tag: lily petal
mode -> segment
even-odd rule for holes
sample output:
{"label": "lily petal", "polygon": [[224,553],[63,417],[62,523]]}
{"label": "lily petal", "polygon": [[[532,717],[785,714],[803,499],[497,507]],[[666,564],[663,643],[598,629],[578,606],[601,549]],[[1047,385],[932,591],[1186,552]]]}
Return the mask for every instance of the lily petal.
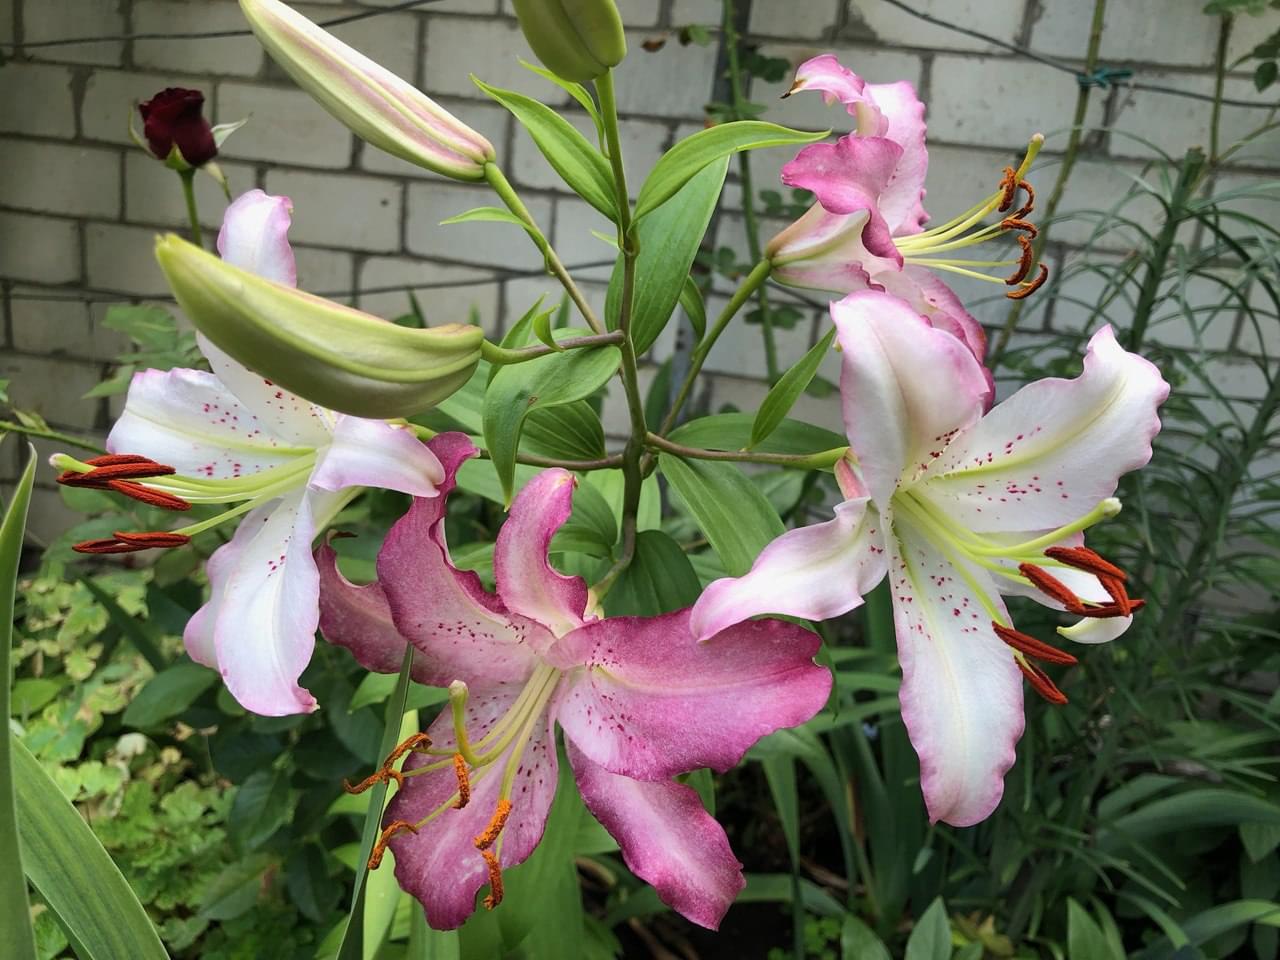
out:
{"label": "lily petal", "polygon": [[1077,643],[1098,644],[1110,642],[1125,633],[1133,621],[1132,615],[1123,617],[1099,618],[1085,618],[1072,625],[1064,627],[1057,627],[1058,634]]}
{"label": "lily petal", "polygon": [[432,671],[430,684],[444,686],[459,678],[469,684],[523,680],[533,669],[536,648],[548,646],[553,639],[543,626],[507,612],[499,600],[486,592],[475,572],[459,570],[451,564],[443,528],[447,496],[455,485],[458,467],[479,452],[463,434],[449,433],[438,436],[427,444],[442,466],[443,474],[435,498],[416,498],[408,512],[390,529],[378,558],[377,569],[395,624],[405,638],[425,655]]}
{"label": "lily petal", "polygon": [[[453,768],[447,762],[438,770],[406,778],[406,782],[388,805],[384,825],[400,819],[414,824],[443,806],[445,810],[416,833],[401,832],[389,842],[396,859],[395,873],[401,887],[423,903],[429,925],[438,930],[457,928],[474,910],[476,893],[487,881],[487,867],[472,839],[483,832],[495,810],[506,764],[518,742],[518,737],[501,757],[472,778],[470,802],[460,811],[451,806],[458,785]],[[501,836],[499,855],[503,869],[513,867],[526,860],[541,839],[557,784],[557,756],[549,718],[537,724],[518,764],[511,790],[513,808]],[[515,683],[473,691],[467,707],[467,728],[473,739],[482,736],[511,706],[523,685]],[[455,746],[450,710],[445,709],[427,731],[434,745],[445,750]],[[413,753],[402,768],[406,773],[440,759]]]}
{"label": "lily petal", "polygon": [[668,780],[645,782],[614,774],[592,761],[570,741],[566,748],[584,804],[618,842],[625,862],[630,871],[654,887],[662,901],[693,922],[715,931],[737,894],[745,887],[745,877],[721,825],[707,813],[694,789]]}
{"label": "lily petal", "polygon": [[[952,289],[933,272],[919,265],[907,264],[900,272],[880,271],[873,275],[873,282],[880,285],[888,292],[907,302],[937,328],[952,334],[966,344],[981,364],[986,352],[986,335],[982,326],[965,308],[962,302]],[[989,370],[987,375],[989,390],[991,386]]]}
{"label": "lily petal", "polygon": [[217,241],[218,254],[227,262],[269,280],[289,286],[297,286],[296,260],[287,238],[291,222],[292,203],[288,197],[268,195],[258,188],[243,194],[227,207]]}
{"label": "lily petal", "polygon": [[902,718],[920,760],[922,789],[930,819],[966,827],[985,819],[996,808],[1003,793],[1003,777],[1015,760],[1015,746],[1024,729],[1022,678],[1013,656],[991,628],[992,616],[973,584],[982,588],[987,599],[1007,622],[1007,614],[989,577],[984,570],[968,566],[962,575],[949,558],[907,520],[895,516],[889,546],[889,569],[899,658],[903,673],[900,697]]}
{"label": "lily petal", "polygon": [[378,487],[422,497],[436,496],[438,484],[444,479],[444,471],[437,457],[408,428],[381,421],[338,415],[331,444],[322,455],[309,481],[314,488],[333,491],[353,486]]}
{"label": "lily petal", "polygon": [[229,392],[217,377],[201,371],[177,368],[166,371],[143,370],[132,377],[124,410],[107,439],[107,450],[120,453],[141,453],[157,461],[174,467],[178,473],[194,477],[221,479],[256,473],[288,463],[292,458],[310,451],[308,447],[293,446],[275,434]]}
{"label": "lily petal", "polygon": [[582,625],[588,598],[586,582],[580,577],[563,575],[551,568],[547,558],[551,538],[570,515],[576,479],[573,474],[563,469],[542,471],[525,485],[512,504],[509,514],[498,535],[494,553],[494,571],[498,594],[509,610],[543,624],[558,637]]}
{"label": "lily petal", "polygon": [[247,521],[241,523],[230,541],[215,550],[206,563],[206,572],[210,585],[210,598],[189,619],[183,634],[184,644],[189,655],[193,661],[214,669],[218,668],[215,637],[215,629],[218,612],[224,607],[226,585],[232,574],[239,566],[245,547],[257,525],[250,527]]}
{"label": "lily petal", "polygon": [[738,622],[766,613],[782,614],[813,620],[823,620],[840,615],[862,604],[864,594],[883,578],[886,570],[879,514],[865,497],[837,504],[833,521],[789,530],[764,548],[748,573],[741,577],[719,579],[707,587],[693,608],[690,625],[695,638],[702,642]]}
{"label": "lily petal", "polygon": [[988,395],[988,380],[969,348],[952,335],[933,328],[928,321],[899,299],[882,291],[857,292],[830,306],[843,352],[841,392],[846,430],[873,501],[883,506],[902,481],[908,485],[945,451],[954,437],[981,417]]}
{"label": "lily petal", "polygon": [[1045,379],[1031,383],[997,406],[972,430],[950,447],[943,458],[930,468],[926,491],[954,519],[979,532],[1054,528],[1082,517],[1115,491],[1120,476],[1149,462],[1152,439],[1161,427],[1156,411],[1170,390],[1156,366],[1119,346],[1109,326],[1098,331],[1090,341],[1081,375],[1074,379]]}
{"label": "lily petal", "polygon": [[310,546],[314,531],[313,511],[316,495],[301,489],[248,513],[235,536],[247,535],[235,558],[236,564],[225,583],[215,615],[214,636],[218,666],[230,692],[244,708],[267,717],[309,712],[316,708],[316,699],[296,682],[310,660],[318,618],[319,577]]}
{"label": "lily petal", "polygon": [[574,674],[557,714],[566,735],[589,757],[613,773],[648,780],[662,780],[694,768],[709,767],[723,772],[738,762],[752,744],[774,730],[804,723],[824,706],[832,684],[829,672],[811,661],[821,642],[816,635],[796,625],[779,621],[748,621],[727,629],[706,643],[696,643],[689,626],[689,609],[654,617],[617,617],[592,622],[558,640],[546,660],[561,669],[584,668]]}
{"label": "lily petal", "polygon": [[853,104],[863,99],[866,84],[857,74],[841,65],[833,54],[825,54],[808,59],[797,68],[791,93],[814,90],[822,92],[827,105],[837,100],[844,104]]}
{"label": "lily petal", "polygon": [[902,155],[902,147],[885,138],[848,135],[833,143],[819,143],[805,147],[782,169],[782,181],[789,186],[811,190],[823,208],[832,214],[866,213],[867,219],[860,238],[868,251],[899,266],[904,262],[893,241],[891,229],[879,207],[881,193],[885,190]]}
{"label": "lily petal", "polygon": [[[328,642],[347,648],[364,668],[374,672],[393,674],[400,670],[408,643],[395,626],[383,587],[377,582],[361,585],[352,584],[338,569],[336,552],[326,543],[315,552],[319,576],[319,630]],[[429,684],[435,678],[427,658],[416,649],[410,675],[419,683]]]}
{"label": "lily petal", "polygon": [[902,149],[902,154],[879,200],[880,210],[895,236],[903,236],[918,233],[929,217],[923,206],[924,188],[928,165],[926,142],[925,106],[918,96],[914,85],[904,80],[894,83],[866,85],[865,91],[884,118],[887,127],[880,135],[898,144]]}

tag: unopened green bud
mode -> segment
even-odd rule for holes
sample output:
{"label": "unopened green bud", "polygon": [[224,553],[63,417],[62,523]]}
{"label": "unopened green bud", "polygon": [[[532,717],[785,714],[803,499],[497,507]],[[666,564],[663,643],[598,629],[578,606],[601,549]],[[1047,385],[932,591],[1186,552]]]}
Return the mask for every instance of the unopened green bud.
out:
{"label": "unopened green bud", "polygon": [[532,50],[545,67],[564,79],[584,83],[595,79],[622,61],[626,53],[626,43],[621,18],[613,0],[512,0],[520,26]]}
{"label": "unopened green bud", "polygon": [[177,300],[194,325],[222,350],[250,369],[310,401],[335,411],[370,418],[406,417],[430,408],[464,386],[478,364],[483,331],[472,325],[452,324],[423,329],[406,327],[263,278],[232,265],[171,233],[157,240],[156,256]]}

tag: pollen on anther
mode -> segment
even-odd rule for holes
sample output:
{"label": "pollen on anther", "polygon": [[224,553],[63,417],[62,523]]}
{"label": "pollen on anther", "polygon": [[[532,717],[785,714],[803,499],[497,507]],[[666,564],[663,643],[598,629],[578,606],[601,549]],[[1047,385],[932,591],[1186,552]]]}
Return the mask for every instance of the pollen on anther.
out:
{"label": "pollen on anther", "polygon": [[486,909],[491,910],[495,909],[502,901],[504,893],[501,867],[497,856],[492,850],[487,849],[480,851],[486,863],[491,891],[485,898],[483,902]]}
{"label": "pollen on anther", "polygon": [[467,806],[470,799],[470,780],[466,761],[460,752],[453,755],[453,765],[458,784],[458,799],[454,804],[454,809],[461,809]]}
{"label": "pollen on anther", "polygon": [[486,850],[494,844],[504,828],[513,806],[509,800],[503,799],[498,801],[493,816],[484,831],[472,840],[476,848],[482,851]]}

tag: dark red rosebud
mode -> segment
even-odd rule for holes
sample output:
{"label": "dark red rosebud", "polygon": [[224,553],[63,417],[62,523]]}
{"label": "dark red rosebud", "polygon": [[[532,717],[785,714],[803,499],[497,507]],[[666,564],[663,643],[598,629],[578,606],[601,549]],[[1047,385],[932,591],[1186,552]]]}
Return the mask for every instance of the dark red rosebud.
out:
{"label": "dark red rosebud", "polygon": [[167,160],[174,146],[178,149],[184,161],[192,167],[200,167],[214,158],[218,152],[210,124],[201,113],[205,97],[200,91],[180,88],[167,88],[138,106],[144,125],[143,133],[151,151],[158,159]]}

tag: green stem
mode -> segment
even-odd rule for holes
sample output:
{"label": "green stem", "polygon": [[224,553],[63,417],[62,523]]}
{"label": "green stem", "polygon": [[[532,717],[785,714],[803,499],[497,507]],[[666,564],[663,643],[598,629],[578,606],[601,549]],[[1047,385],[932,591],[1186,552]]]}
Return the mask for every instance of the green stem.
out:
{"label": "green stem", "polygon": [[[740,56],[740,35],[737,29],[733,0],[723,0],[722,36],[727,53],[732,115],[735,120],[753,119],[744,109],[746,101],[743,90]],[[758,222],[755,209],[755,196],[750,166],[749,150],[738,153],[739,174],[746,238],[751,263],[760,262],[761,256]],[[768,381],[772,384],[776,382],[780,373],[778,365],[777,350],[766,286],[762,283],[756,290]]]}
{"label": "green stem", "polygon": [[[590,460],[569,460],[522,453],[518,453],[515,458],[518,463],[546,468],[561,468],[573,471],[586,472],[605,469],[616,469],[622,466],[624,457],[622,453],[611,454],[604,457]],[[408,425],[419,439],[428,440],[438,435],[439,431],[417,424],[409,423]],[[491,459],[490,453],[484,447],[477,447],[481,459]]]}
{"label": "green stem", "polygon": [[1227,51],[1234,18],[1229,15],[1220,16],[1215,65],[1216,69],[1214,95],[1210,127],[1210,148],[1209,161],[1211,165],[1217,165],[1219,158],[1221,108],[1224,91]]}
{"label": "green stem", "polygon": [[771,271],[771,264],[766,260],[760,260],[744,280],[707,333],[692,353],[689,370],[658,432],[664,435],[675,425],[680,411],[687,399],[706,359],[721,334],[742,306],[759,287],[763,286]]}
{"label": "green stem", "polygon": [[686,458],[697,459],[770,464],[802,469],[829,469],[847,453],[849,447],[840,447],[811,454],[787,454],[741,451],[724,451],[690,447],[676,443],[651,432],[645,438],[646,446]]}
{"label": "green stem", "polygon": [[[1074,168],[1081,143],[1092,87],[1079,85],[1070,135],[1059,171],[1044,211],[1038,235],[1033,242],[1033,263],[1040,263],[1047,245],[1051,224],[1065,192],[1068,180]],[[1104,23],[1106,0],[1095,0],[1085,60],[1084,75],[1091,75],[1096,71]],[[992,370],[996,369],[1025,307],[1026,299],[1013,300],[1004,325],[990,354],[988,365]]]}
{"label": "green stem", "polygon": [[497,164],[489,162],[484,167],[487,182],[512,213],[521,220],[545,259],[547,269],[561,284],[587,323],[596,334],[605,334],[605,328],[568,272],[566,268],[536,223],[531,213],[521,200]]}
{"label": "green stem", "polygon": [[194,187],[195,168],[179,171],[179,176],[182,184],[190,230],[191,239],[194,244],[203,248],[203,239]]}
{"label": "green stem", "polygon": [[0,421],[0,432],[10,432],[31,437],[56,441],[101,454],[105,452],[104,448],[97,444],[63,433],[46,429],[34,428],[8,421]]}
{"label": "green stem", "polygon": [[545,345],[535,345],[522,348],[505,348],[485,340],[481,340],[481,354],[484,359],[494,365],[507,365],[516,364],[572,349],[590,348],[609,345],[621,345],[623,338],[621,331],[595,335],[569,338],[558,342],[556,347]]}

